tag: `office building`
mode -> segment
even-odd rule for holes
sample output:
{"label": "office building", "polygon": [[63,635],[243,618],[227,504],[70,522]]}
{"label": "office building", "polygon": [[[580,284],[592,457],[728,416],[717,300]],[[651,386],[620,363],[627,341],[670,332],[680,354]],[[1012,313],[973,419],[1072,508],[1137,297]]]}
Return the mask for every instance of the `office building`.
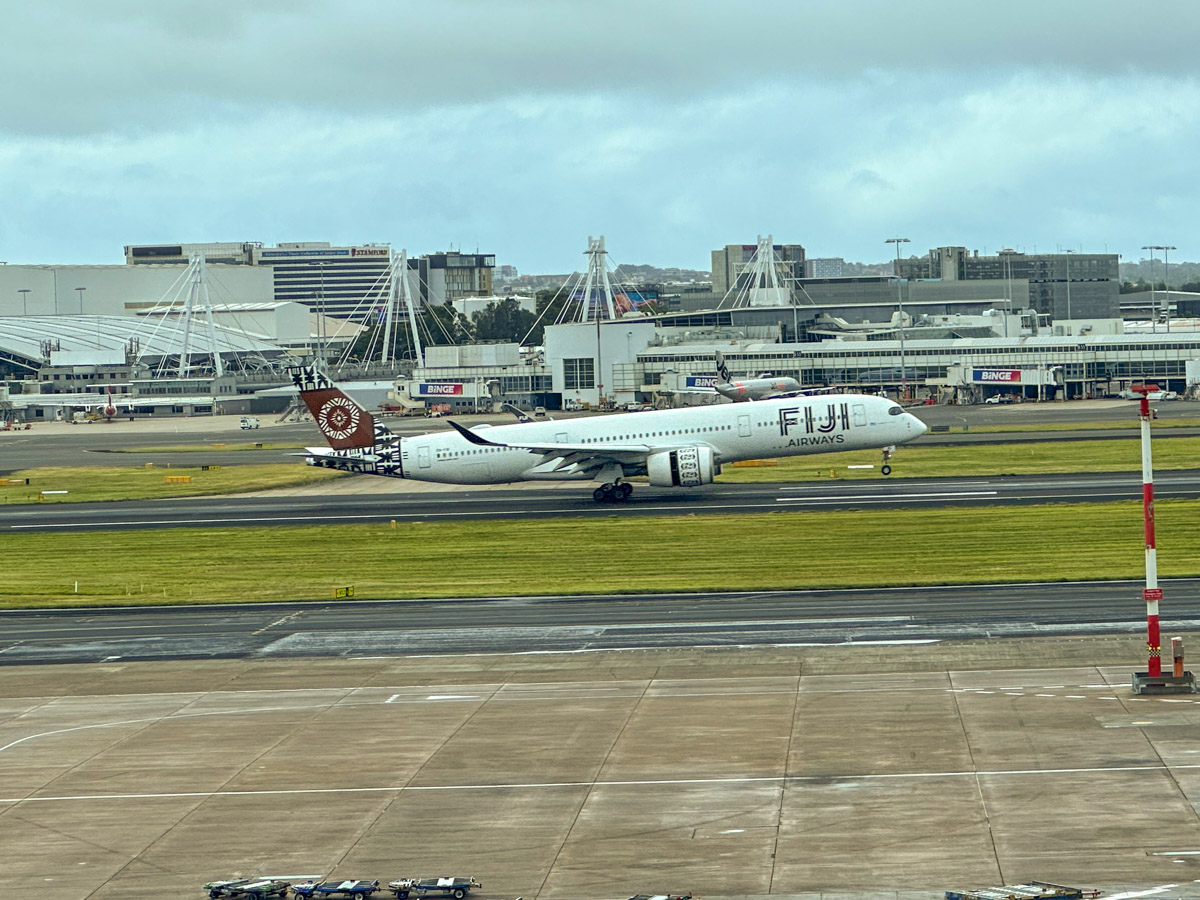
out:
{"label": "office building", "polygon": [[843,277],[845,264],[844,259],[840,258],[810,258],[805,260],[805,276],[809,278],[838,278]]}
{"label": "office building", "polygon": [[1028,302],[1031,307],[1058,320],[1114,318],[1120,316],[1118,258],[1116,254],[1059,253],[1049,254],[1027,254],[1006,248],[993,256],[981,255],[976,251],[969,253],[964,246],[932,248],[926,256],[901,259],[895,264],[896,274],[905,279],[938,279],[945,283],[967,281],[990,281],[1002,288],[1021,279],[1028,283]]}
{"label": "office building", "polygon": [[369,244],[350,246],[334,246],[327,242],[288,242],[269,248],[259,242],[240,242],[125,246],[126,263],[135,266],[158,265],[186,265],[194,256],[203,254],[207,262],[256,267],[271,267],[274,300],[280,302],[300,302],[325,315],[361,321],[386,302],[391,249],[387,244]]}
{"label": "office building", "polygon": [[495,256],[491,254],[463,254],[456,251],[426,255],[408,260],[409,270],[418,276],[414,288],[421,305],[441,305],[447,302],[473,297],[490,297],[493,293],[493,271],[495,267]]}

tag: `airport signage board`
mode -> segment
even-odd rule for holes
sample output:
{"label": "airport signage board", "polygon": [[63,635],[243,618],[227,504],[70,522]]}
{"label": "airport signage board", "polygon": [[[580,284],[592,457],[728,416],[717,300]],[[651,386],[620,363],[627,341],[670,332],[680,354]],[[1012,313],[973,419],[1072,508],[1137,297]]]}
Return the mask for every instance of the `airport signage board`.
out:
{"label": "airport signage board", "polygon": [[346,249],[339,249],[326,248],[322,249],[288,250],[262,250],[259,254],[261,258],[291,258],[348,256],[350,251]]}
{"label": "airport signage board", "polygon": [[462,395],[464,386],[460,383],[421,383],[417,394],[425,396],[455,396]]}
{"label": "airport signage board", "polygon": [[686,388],[691,389],[698,389],[713,390],[718,382],[718,377],[714,375],[709,376],[686,376]]}
{"label": "airport signage board", "polygon": [[977,368],[972,370],[972,381],[976,383],[1015,384],[1022,382],[1022,369],[1011,369]]}

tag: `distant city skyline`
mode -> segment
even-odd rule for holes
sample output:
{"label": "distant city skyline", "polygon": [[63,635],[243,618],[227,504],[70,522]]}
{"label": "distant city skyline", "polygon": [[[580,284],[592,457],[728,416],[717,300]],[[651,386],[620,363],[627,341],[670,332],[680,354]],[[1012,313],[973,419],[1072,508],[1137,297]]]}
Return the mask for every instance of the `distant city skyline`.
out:
{"label": "distant city skyline", "polygon": [[771,233],[779,243],[802,243],[811,256],[875,264],[892,258],[884,239],[902,234],[908,254],[950,244],[992,254],[1005,246],[1031,253],[1067,248],[1143,260],[1143,245],[1173,244],[1172,263],[1200,258],[1191,237],[1198,192],[1192,150],[1200,141],[1200,82],[1193,63],[1200,5],[1173,0],[1145,9],[1114,0],[1015,1],[997,15],[948,2],[856,0],[842,4],[764,0],[744,12],[714,0],[613,0],[602,8],[574,1],[506,0],[396,4],[373,0],[179,2],[170,15],[132,0],[52,0],[6,7],[7,52],[0,56],[0,77],[17,88],[0,94],[0,260],[16,263],[118,263],[125,243],[326,240],[338,245],[385,241],[412,254],[481,250],[528,274],[582,269],[588,236],[605,234],[612,260],[705,271],[711,250]]}

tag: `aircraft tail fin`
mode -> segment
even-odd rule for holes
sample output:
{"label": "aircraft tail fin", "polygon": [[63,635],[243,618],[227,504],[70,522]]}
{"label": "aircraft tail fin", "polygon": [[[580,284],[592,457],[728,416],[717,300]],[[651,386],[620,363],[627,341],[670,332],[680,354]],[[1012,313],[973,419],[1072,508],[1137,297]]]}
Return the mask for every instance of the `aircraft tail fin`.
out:
{"label": "aircraft tail fin", "polygon": [[311,366],[289,367],[290,373],[302,399],[330,446],[336,450],[370,447],[377,443],[376,426],[372,415],[340,390],[324,375]]}
{"label": "aircraft tail fin", "polygon": [[731,377],[722,352],[718,350],[715,353],[716,369],[718,377],[720,383],[727,384],[731,382]]}

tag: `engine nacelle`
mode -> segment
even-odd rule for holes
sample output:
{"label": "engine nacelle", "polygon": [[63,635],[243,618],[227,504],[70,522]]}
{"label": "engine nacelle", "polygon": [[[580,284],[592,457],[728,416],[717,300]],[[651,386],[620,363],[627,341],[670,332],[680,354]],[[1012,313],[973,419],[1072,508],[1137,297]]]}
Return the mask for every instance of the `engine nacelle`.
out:
{"label": "engine nacelle", "polygon": [[657,486],[693,487],[712,482],[719,469],[715,462],[712,448],[704,446],[698,446],[654,453],[647,458],[647,473],[651,484]]}

